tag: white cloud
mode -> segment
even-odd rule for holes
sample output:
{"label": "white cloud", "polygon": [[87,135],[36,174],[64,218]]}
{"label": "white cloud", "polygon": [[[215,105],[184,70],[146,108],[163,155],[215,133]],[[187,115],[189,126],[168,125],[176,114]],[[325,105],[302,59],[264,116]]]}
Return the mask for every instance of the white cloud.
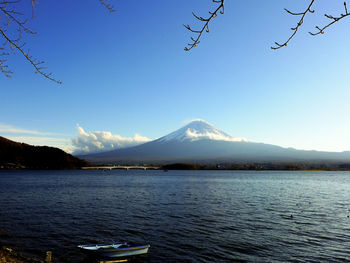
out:
{"label": "white cloud", "polygon": [[77,138],[72,139],[72,144],[74,149],[74,153],[78,154],[85,153],[90,153],[107,151],[122,148],[133,146],[144,143],[150,141],[150,139],[146,137],[141,136],[137,134],[132,138],[125,137],[105,131],[86,132],[82,127],[78,125],[77,128],[79,134]]}
{"label": "white cloud", "polygon": [[6,134],[28,134],[38,136],[67,136],[64,134],[60,133],[48,132],[44,132],[33,130],[31,130],[23,128],[10,125],[2,123],[0,123],[0,132]]}
{"label": "white cloud", "polygon": [[10,125],[0,123],[0,132],[4,133],[19,134],[25,134],[40,135],[44,135],[42,136],[48,135],[52,135],[55,133],[42,132],[33,130],[25,129],[18,127],[17,127]]}

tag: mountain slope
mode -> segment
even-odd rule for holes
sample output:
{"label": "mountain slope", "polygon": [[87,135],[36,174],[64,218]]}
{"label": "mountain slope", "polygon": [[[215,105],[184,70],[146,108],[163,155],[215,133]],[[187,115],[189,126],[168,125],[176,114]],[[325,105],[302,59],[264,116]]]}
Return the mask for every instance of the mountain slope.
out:
{"label": "mountain slope", "polygon": [[133,147],[116,150],[102,153],[85,155],[80,157],[92,162],[101,163],[149,163],[194,162],[219,162],[223,161],[232,162],[252,162],[285,161],[289,162],[308,161],[343,161],[350,160],[350,152],[337,153],[313,151],[303,151],[266,144],[250,142],[241,138],[231,136],[221,131],[204,121],[196,120],[183,127],[178,130],[156,140]]}
{"label": "mountain slope", "polygon": [[89,164],[85,161],[66,153],[58,148],[43,146],[33,146],[26,144],[12,141],[0,136],[0,168],[16,168],[39,169],[72,169],[79,168],[83,166],[88,166]]}

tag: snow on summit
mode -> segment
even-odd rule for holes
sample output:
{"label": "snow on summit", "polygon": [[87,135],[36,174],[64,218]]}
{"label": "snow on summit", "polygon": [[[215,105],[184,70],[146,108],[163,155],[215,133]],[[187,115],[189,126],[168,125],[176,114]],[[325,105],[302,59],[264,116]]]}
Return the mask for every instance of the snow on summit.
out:
{"label": "snow on summit", "polygon": [[222,141],[231,141],[235,142],[246,141],[244,138],[234,137],[225,133],[214,127],[214,126],[203,120],[195,120],[181,128],[163,137],[162,137],[157,141],[161,142],[172,141],[172,140],[181,141],[195,141],[205,139],[215,140]]}

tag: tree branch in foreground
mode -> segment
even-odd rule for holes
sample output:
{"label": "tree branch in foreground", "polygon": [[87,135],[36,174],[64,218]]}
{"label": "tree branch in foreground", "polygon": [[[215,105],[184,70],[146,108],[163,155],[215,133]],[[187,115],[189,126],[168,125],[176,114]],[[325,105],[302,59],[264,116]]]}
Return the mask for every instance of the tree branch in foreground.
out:
{"label": "tree branch in foreground", "polygon": [[308,32],[313,36],[315,36],[319,34],[324,34],[324,31],[329,27],[340,20],[350,15],[347,8],[347,4],[348,3],[344,2],[344,6],[345,12],[344,14],[340,14],[340,16],[338,17],[334,17],[330,15],[326,14],[324,14],[325,17],[333,21],[321,28],[318,26],[314,27],[318,30],[317,31],[316,33]]}
{"label": "tree branch in foreground", "polygon": [[214,12],[209,11],[210,16],[208,18],[204,18],[196,15],[192,13],[195,18],[200,21],[205,23],[204,24],[203,26],[200,30],[196,30],[192,29],[189,25],[184,25],[186,29],[187,29],[193,33],[197,34],[196,38],[191,37],[191,43],[188,43],[188,47],[183,48],[185,51],[189,51],[200,43],[200,39],[204,31],[205,30],[208,34],[209,32],[209,23],[212,19],[217,17],[218,12],[220,12],[220,14],[224,14],[224,1],[226,0],[212,0],[213,2],[218,4],[218,6]]}
{"label": "tree branch in foreground", "polygon": [[[10,78],[12,73],[13,73],[12,71],[8,70],[7,59],[2,59],[4,58],[0,59],[0,69],[1,73],[3,73],[6,77]],[[2,52],[0,55],[1,57],[8,56],[9,54],[5,52]],[[5,50],[3,49],[5,48],[0,48],[1,51]]]}
{"label": "tree branch in foreground", "polygon": [[[311,1],[307,9],[303,12],[299,13],[295,13],[290,11],[286,9],[284,10],[288,13],[295,16],[301,16],[301,17],[296,27],[290,29],[293,31],[293,32],[291,36],[287,39],[287,41],[282,44],[280,44],[277,42],[275,42],[275,46],[274,46],[270,48],[276,50],[278,49],[286,46],[289,42],[296,34],[301,25],[303,24],[305,16],[309,13],[314,13],[314,9],[313,11],[311,8],[316,0],[311,0]],[[331,20],[331,22],[326,25],[322,28],[318,26],[314,27],[318,30],[315,32],[309,32],[310,35],[315,36],[320,34],[324,34],[324,32],[326,29],[342,19],[348,16],[350,16],[350,14],[347,8],[347,4],[348,3],[344,2],[344,9],[345,13],[337,17],[331,16],[333,15],[324,14],[325,17]]]}
{"label": "tree branch in foreground", "polygon": [[99,0],[102,5],[107,8],[110,13],[113,13],[117,11],[115,10],[113,5],[107,0]]}
{"label": "tree branch in foreground", "polygon": [[40,74],[46,78],[57,83],[58,84],[62,84],[62,82],[51,77],[52,73],[47,73],[43,71],[44,67],[40,66],[41,65],[45,62],[41,61],[38,61],[35,59],[30,55],[30,51],[26,52],[23,49],[25,43],[23,43],[20,45],[16,44],[16,40],[12,40],[6,35],[4,31],[0,28],[0,33],[6,40],[9,44],[12,50],[17,49],[32,65],[35,69],[36,70],[35,73],[39,73]]}
{"label": "tree branch in foreground", "polygon": [[[28,19],[23,19],[24,16],[25,15],[17,11],[17,4],[21,2],[20,0],[14,1],[8,1],[0,0],[0,35],[4,40],[0,49],[2,52],[0,55],[2,57],[9,56],[12,52],[12,54],[21,53],[25,58],[34,68],[36,73],[38,73],[46,78],[59,84],[63,83],[62,82],[52,77],[52,73],[48,73],[44,71],[45,68],[41,65],[45,62],[38,60],[31,55],[30,54],[30,50],[26,51],[24,50],[24,46],[27,44],[22,40],[23,36],[23,32],[29,35],[34,35],[37,33],[26,26]],[[0,70],[2,74],[9,78],[12,76],[13,72],[8,69],[7,59],[0,59]],[[33,14],[35,6],[37,2],[36,0],[31,0],[32,12]]]}
{"label": "tree branch in foreground", "polygon": [[[20,0],[0,0],[0,39],[3,38],[4,42],[0,44],[0,72],[6,77],[11,78],[13,71],[9,70],[7,56],[18,53],[22,54],[27,61],[35,68],[35,72],[52,81],[59,84],[63,83],[52,76],[52,73],[45,72],[45,67],[42,66],[44,62],[36,59],[30,54],[30,50],[25,51],[23,47],[27,44],[23,41],[23,33],[30,35],[35,35],[36,32],[27,27],[28,19],[24,18],[24,14],[18,12],[19,7],[18,5],[23,2]],[[110,13],[116,12],[115,8],[110,4],[109,0],[98,0]],[[32,19],[34,16],[35,6],[38,4],[39,0],[30,0],[32,12]]]}
{"label": "tree branch in foreground", "polygon": [[290,41],[296,34],[301,25],[303,24],[305,16],[309,13],[314,13],[314,10],[311,9],[312,5],[314,4],[315,0],[311,0],[311,1],[308,7],[305,11],[300,13],[296,13],[292,12],[287,9],[285,9],[286,12],[292,15],[297,16],[301,16],[300,20],[299,21],[296,26],[296,27],[290,29],[293,31],[293,32],[291,36],[282,44],[280,44],[277,42],[275,42],[275,46],[273,47],[271,47],[271,49],[276,50],[286,46]]}

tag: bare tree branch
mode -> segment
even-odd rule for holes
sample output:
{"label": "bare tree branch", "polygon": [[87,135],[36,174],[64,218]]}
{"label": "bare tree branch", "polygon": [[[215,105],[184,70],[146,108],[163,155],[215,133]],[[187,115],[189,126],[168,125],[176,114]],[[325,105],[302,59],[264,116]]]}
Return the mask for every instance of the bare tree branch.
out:
{"label": "bare tree branch", "polygon": [[[14,73],[8,70],[7,59],[3,59],[3,57],[1,60],[1,57],[7,56],[10,54],[8,53],[2,52],[0,55],[0,70],[6,77],[11,78],[11,74]],[[5,50],[3,49],[5,48],[0,48],[1,51]]]}
{"label": "bare tree branch", "polygon": [[[23,49],[26,43],[23,40],[23,34],[33,35],[37,33],[27,26],[28,19],[26,19],[24,14],[18,12],[17,4],[21,3],[22,0],[0,0],[0,41],[3,37],[4,42],[0,44],[0,73],[9,78],[14,73],[8,69],[8,61],[7,57],[12,54],[21,53],[24,57],[34,68],[35,72],[54,82],[61,84],[62,82],[52,77],[52,73],[46,73],[41,65],[45,62],[36,59],[31,56],[29,49],[27,52]],[[183,26],[196,36],[190,38],[191,40],[184,49],[185,51],[189,51],[200,43],[200,40],[204,32],[209,32],[209,23],[220,14],[224,14],[224,8],[225,0],[212,0],[213,3],[217,5],[215,11],[209,11],[209,18],[204,18],[193,13],[192,13],[195,19],[203,23],[202,27],[197,30],[192,28],[188,25]],[[277,42],[271,48],[276,50],[286,46],[293,38],[297,33],[299,29],[302,25],[307,14],[316,12],[312,8],[316,0],[309,0],[309,6],[302,12],[293,12],[287,9],[284,11],[293,16],[299,16],[300,18],[296,26],[291,29],[293,32],[285,42],[281,44]],[[325,13],[325,17],[331,21],[328,24],[322,27],[316,26],[317,32],[309,32],[312,36],[323,34],[326,29],[342,19],[350,15],[347,8],[347,3],[344,1],[344,8],[345,12],[336,17]],[[113,6],[110,2],[112,0],[98,0],[110,13],[116,12]],[[29,0],[32,8],[32,18],[33,18],[36,4],[37,5],[40,0]]]}
{"label": "bare tree branch", "polygon": [[107,8],[110,13],[113,13],[117,11],[115,10],[113,5],[111,5],[111,3],[107,0],[99,0],[101,4]]}
{"label": "bare tree branch", "polygon": [[301,25],[303,24],[305,16],[309,13],[314,13],[314,10],[311,9],[312,5],[314,4],[315,0],[311,0],[310,4],[309,5],[305,11],[300,13],[295,13],[290,11],[286,9],[284,10],[288,13],[295,16],[301,16],[300,20],[299,21],[296,26],[296,27],[290,29],[293,31],[293,32],[291,36],[282,44],[280,44],[277,42],[275,42],[275,46],[273,47],[271,47],[271,49],[276,50],[286,46],[289,42],[296,34]]}
{"label": "bare tree branch", "polygon": [[35,73],[39,73],[40,74],[46,78],[59,84],[62,84],[62,82],[52,77],[51,78],[52,73],[47,73],[43,71],[44,67],[40,66],[41,65],[45,62],[41,61],[38,61],[35,59],[30,55],[30,51],[26,52],[23,49],[24,43],[20,45],[16,44],[16,40],[12,40],[6,35],[4,31],[0,28],[0,33],[6,40],[10,45],[12,49],[15,49],[19,51],[30,63],[35,69],[36,70]]}
{"label": "bare tree branch", "polygon": [[38,3],[38,0],[31,0],[32,12],[32,18],[34,18],[35,5],[39,4]]}
{"label": "bare tree branch", "polygon": [[324,16],[333,21],[321,28],[318,26],[314,27],[318,30],[317,31],[316,33],[308,32],[313,36],[315,36],[319,34],[324,34],[324,31],[329,27],[340,20],[348,16],[350,16],[350,12],[349,14],[347,7],[347,3],[345,1],[344,4],[345,13],[344,14],[340,14],[340,16],[338,17],[334,17],[330,15],[326,14]]}
{"label": "bare tree branch", "polygon": [[[3,38],[4,42],[0,44],[0,67],[0,73],[9,78],[12,76],[13,72],[8,69],[8,61],[7,56],[18,53],[22,54],[27,61],[35,68],[35,72],[56,83],[61,84],[62,82],[52,77],[52,73],[44,72],[43,61],[38,60],[31,55],[29,50],[25,52],[24,47],[26,44],[23,40],[23,33],[30,35],[36,34],[36,32],[27,27],[28,20],[25,15],[17,11],[18,9],[18,4],[22,2],[22,0],[0,0],[0,39]],[[116,11],[109,1],[110,0],[98,0],[102,5],[107,8],[109,12],[113,13]],[[38,4],[39,0],[29,0],[32,8],[32,19],[34,16],[35,6]]]}
{"label": "bare tree branch", "polygon": [[[26,26],[28,19],[24,18],[25,15],[17,11],[18,7],[17,4],[21,2],[21,0],[6,1],[0,0],[0,38],[5,39],[0,50],[4,51],[0,55],[3,57],[8,56],[12,53],[13,54],[19,53],[23,55],[26,60],[34,67],[36,73],[38,73],[46,78],[59,84],[63,83],[62,82],[52,77],[52,73],[48,73],[43,70],[46,69],[42,66],[44,62],[36,59],[30,54],[30,50],[26,51],[23,49],[26,44],[23,40],[23,32],[31,36],[37,33]],[[5,76],[9,78],[14,73],[8,69],[7,59],[0,59],[0,70]],[[32,8],[32,17],[34,10],[35,6],[39,0],[30,0]]]}
{"label": "bare tree branch", "polygon": [[36,32],[32,31],[32,30],[25,26],[27,24],[28,20],[20,21],[15,15],[23,16],[23,14],[14,11],[15,9],[13,8],[9,9],[3,8],[5,7],[0,6],[0,11],[4,14],[8,21],[9,24],[10,20],[16,23],[18,27],[22,28],[26,33],[32,34],[36,34]]}
{"label": "bare tree branch", "polygon": [[205,30],[208,34],[209,32],[209,22],[214,18],[216,18],[218,13],[220,12],[220,14],[224,14],[224,1],[226,0],[212,0],[213,2],[218,4],[218,6],[214,12],[209,11],[210,16],[208,18],[204,18],[196,15],[197,14],[192,13],[195,18],[200,21],[205,23],[204,24],[203,26],[200,30],[196,30],[192,29],[189,25],[184,25],[185,28],[193,33],[198,34],[196,38],[191,37],[192,42],[187,44],[190,47],[185,47],[184,49],[185,51],[189,51],[200,43],[200,39],[204,31]]}
{"label": "bare tree branch", "polygon": [[[301,16],[301,17],[296,27],[290,29],[293,31],[293,32],[291,36],[287,39],[287,41],[282,44],[280,44],[277,42],[275,42],[275,46],[271,47],[271,48],[275,50],[286,46],[289,42],[296,34],[301,25],[303,24],[305,16],[309,13],[314,13],[314,10],[311,9],[312,5],[314,4],[315,0],[311,0],[307,9],[303,12],[299,13],[295,13],[290,11],[286,9],[284,10],[288,13],[295,16]],[[316,26],[314,27],[318,30],[315,32],[309,32],[310,35],[315,36],[320,34],[324,34],[324,32],[326,29],[342,19],[346,17],[350,16],[350,14],[347,8],[347,3],[345,0],[344,5],[344,9],[345,13],[340,14],[340,16],[336,17],[333,16],[328,14],[324,14],[325,17],[331,20],[332,21],[323,27]]]}

